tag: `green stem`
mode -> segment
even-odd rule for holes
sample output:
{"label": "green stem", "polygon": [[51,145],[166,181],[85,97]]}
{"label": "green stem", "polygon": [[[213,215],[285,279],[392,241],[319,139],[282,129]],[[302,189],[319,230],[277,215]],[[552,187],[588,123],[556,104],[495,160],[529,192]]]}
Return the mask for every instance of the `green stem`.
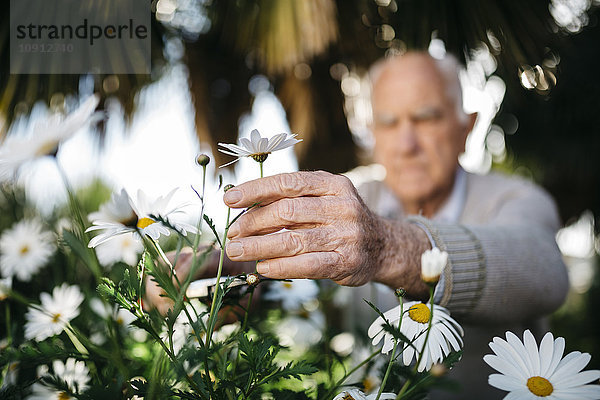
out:
{"label": "green stem", "polygon": [[138,300],[140,309],[144,308],[143,307],[142,300],[143,295],[142,294],[143,286],[145,271],[145,262],[140,263],[142,264],[139,279],[138,295],[139,299]]}
{"label": "green stem", "polygon": [[260,178],[263,178],[263,162],[259,162],[260,170]]}
{"label": "green stem", "polygon": [[391,371],[392,365],[395,359],[398,341],[399,340],[394,340],[394,344],[391,356],[383,379],[379,389],[376,397],[375,400],[379,400],[384,389],[386,383],[389,377],[389,375]]}
{"label": "green stem", "polygon": [[[417,361],[414,368],[414,373],[416,374],[418,370],[418,367],[422,359],[431,329],[433,317],[434,300],[433,299],[433,287],[430,287],[430,313],[427,330],[424,342],[421,351],[418,356]],[[403,394],[404,394],[412,382],[410,377],[405,383],[398,394],[396,400],[401,399]]]}
{"label": "green stem", "polygon": [[248,300],[248,304],[246,308],[245,313],[244,319],[242,325],[242,332],[244,332],[246,328],[248,319],[249,311],[252,301],[254,292],[254,288],[252,288],[250,292]]}
{"label": "green stem", "polygon": [[7,342],[8,346],[10,346],[12,342],[11,326],[11,322],[10,307],[8,303],[9,302],[5,302],[5,320],[7,335]]}
{"label": "green stem", "polygon": [[197,259],[198,248],[202,231],[202,227],[204,216],[205,201],[204,200],[205,193],[206,173],[206,166],[202,166],[203,170],[202,187],[201,204],[200,215],[199,220],[197,226],[197,232],[196,236],[194,240],[192,265],[190,269],[189,273],[191,276],[195,272]]}
{"label": "green stem", "polygon": [[217,297],[220,287],[221,289],[220,280],[221,276],[223,267],[225,251],[225,247],[229,225],[229,221],[231,209],[228,207],[225,228],[223,236],[222,244],[216,280],[216,284],[211,305],[209,316],[209,327],[208,325],[209,331],[207,332],[206,343],[206,347],[208,348],[212,339],[212,335],[214,327],[213,318],[217,318],[214,316]]}
{"label": "green stem", "polygon": [[[398,343],[398,339],[395,339],[391,357],[390,358],[384,377],[379,389],[375,400],[379,400],[380,397],[383,392],[386,383],[390,374],[392,365],[395,360],[397,347]],[[400,317],[398,325],[398,330],[400,330],[402,324],[403,314],[403,301],[400,301]]]}
{"label": "green stem", "polygon": [[430,287],[430,313],[427,330],[424,342],[420,353],[417,362],[415,366],[415,370],[419,367],[420,363],[422,360],[426,345],[427,345],[428,339],[431,329],[433,318],[433,311],[434,313],[433,306],[433,288]]}

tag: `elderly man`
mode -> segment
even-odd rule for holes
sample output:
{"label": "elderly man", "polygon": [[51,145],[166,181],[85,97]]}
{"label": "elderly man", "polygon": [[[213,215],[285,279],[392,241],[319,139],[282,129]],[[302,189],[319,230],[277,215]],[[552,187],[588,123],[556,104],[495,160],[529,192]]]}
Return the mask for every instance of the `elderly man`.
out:
{"label": "elderly man", "polygon": [[[369,182],[357,191],[347,178],[323,172],[301,172],[277,175],[241,184],[225,193],[224,200],[232,208],[244,208],[258,202],[262,205],[241,217],[230,229],[227,253],[232,261],[260,260],[257,272],[272,278],[330,279],[344,286],[358,286],[378,281],[377,302],[383,308],[394,305],[393,288],[404,288],[410,298],[425,299],[429,291],[420,278],[420,254],[434,245],[449,253],[449,261],[435,294],[435,301],[448,309],[465,327],[464,358],[450,374],[462,385],[461,399],[501,398],[503,394],[487,385],[487,377],[491,371],[482,359],[492,338],[509,330],[521,335],[524,328],[540,328],[540,318],[562,305],[568,286],[566,271],[554,239],[559,222],[554,202],[542,189],[526,181],[497,174],[481,176],[466,173],[458,166],[458,156],[464,149],[466,139],[476,117],[463,112],[456,63],[450,58],[439,62],[425,53],[408,53],[380,62],[373,70],[373,132],[375,139],[374,157],[386,168],[385,182]],[[359,313],[357,320],[372,321],[375,316],[366,317],[359,300],[349,313]]]}

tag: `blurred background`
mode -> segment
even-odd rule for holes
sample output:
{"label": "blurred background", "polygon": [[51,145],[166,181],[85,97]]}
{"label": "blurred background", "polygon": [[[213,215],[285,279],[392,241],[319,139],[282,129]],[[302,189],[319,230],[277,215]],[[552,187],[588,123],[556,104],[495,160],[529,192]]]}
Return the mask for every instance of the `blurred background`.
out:
{"label": "blurred background", "polygon": [[[528,177],[545,187],[556,199],[564,225],[556,239],[569,267],[572,288],[567,303],[552,316],[554,334],[566,337],[568,348],[593,353],[590,368],[600,368],[600,276],[596,260],[600,247],[596,225],[600,210],[600,37],[600,0],[499,0],[493,1],[445,0],[153,0],[152,5],[152,71],[150,75],[9,75],[9,12],[0,14],[0,137],[31,134],[37,120],[54,113],[67,113],[92,93],[99,93],[107,118],[95,129],[82,131],[62,145],[57,157],[75,188],[92,188],[106,198],[111,188],[142,189],[152,195],[164,194],[174,187],[200,186],[201,170],[194,162],[197,153],[208,153],[214,161],[209,169],[212,178],[221,173],[227,184],[257,177],[244,159],[227,170],[214,168],[232,159],[215,151],[218,142],[234,143],[255,128],[267,136],[283,132],[297,133],[304,140],[292,150],[273,155],[265,165],[265,174],[303,169],[322,169],[337,173],[348,172],[357,181],[366,173],[378,173],[376,168],[357,168],[371,164],[369,86],[364,76],[370,64],[384,55],[400,54],[410,49],[423,49],[438,57],[449,51],[459,57],[466,69],[462,75],[465,108],[480,115],[461,163],[469,171],[484,173],[493,168]],[[50,213],[67,198],[54,165],[46,159],[30,164],[18,179],[41,212]],[[217,195],[214,204],[207,205],[207,214],[222,212]],[[194,199],[194,191],[186,189],[178,195]],[[217,179],[211,179],[208,191],[217,191]],[[1,0],[6,11],[10,1]]]}

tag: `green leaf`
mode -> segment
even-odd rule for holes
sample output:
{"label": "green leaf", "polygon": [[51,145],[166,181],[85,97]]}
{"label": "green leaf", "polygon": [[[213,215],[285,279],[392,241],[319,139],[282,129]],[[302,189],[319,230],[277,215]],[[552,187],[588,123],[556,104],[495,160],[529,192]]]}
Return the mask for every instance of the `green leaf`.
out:
{"label": "green leaf", "polygon": [[212,231],[218,243],[221,248],[223,247],[218,233],[214,224],[212,220],[208,215],[204,214],[203,217],[209,227]]}
{"label": "green leaf", "polygon": [[158,285],[160,287],[164,290],[166,294],[171,300],[175,301],[180,293],[173,282],[173,277],[171,272],[168,268],[164,267],[159,264],[155,264],[152,259],[148,252],[144,252],[144,253],[140,262],[143,262],[145,268],[147,272]]}
{"label": "green leaf", "polygon": [[62,238],[64,242],[78,258],[80,258],[84,263],[90,270],[95,271],[96,261],[93,255],[93,251],[88,248],[86,242],[84,245],[83,241],[70,231],[66,229],[63,229],[62,234]]}
{"label": "green leaf", "polygon": [[272,374],[268,377],[268,381],[278,380],[279,379],[288,378],[292,377],[301,380],[303,375],[310,375],[318,371],[318,369],[305,361],[306,360],[302,360],[294,364],[293,362],[288,363],[287,365],[276,372]]}

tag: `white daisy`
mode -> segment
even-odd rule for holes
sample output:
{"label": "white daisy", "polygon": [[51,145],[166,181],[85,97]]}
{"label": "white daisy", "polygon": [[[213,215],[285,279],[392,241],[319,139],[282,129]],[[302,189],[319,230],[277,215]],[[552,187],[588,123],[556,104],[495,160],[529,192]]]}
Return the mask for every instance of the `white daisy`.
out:
{"label": "white daisy", "polygon": [[443,269],[446,265],[448,260],[448,253],[436,247],[432,249],[424,252],[421,257],[421,277],[423,281],[429,284],[435,284],[438,282]]}
{"label": "white daisy", "polygon": [[[78,361],[73,358],[68,358],[65,363],[59,360],[52,361],[53,375],[66,382],[70,390],[76,393],[80,393],[88,387],[90,379],[89,370],[84,361]],[[66,393],[57,389],[48,387],[40,383],[36,383],[32,386],[33,390],[32,395],[27,399],[32,400],[45,400],[49,399],[64,400],[73,398]],[[48,374],[48,368],[44,365],[43,368],[38,368],[38,375],[42,376]]]}
{"label": "white daisy", "polygon": [[[433,318],[429,335],[420,364],[417,368],[420,373],[425,369],[429,370],[434,363],[441,362],[453,350],[458,351],[462,346],[463,329],[455,320],[450,317],[448,310],[441,306],[434,305]],[[410,365],[413,358],[418,359],[418,354],[415,348],[420,352],[426,337],[426,333],[432,313],[428,304],[415,301],[404,303],[402,316],[400,312],[401,306],[396,307],[384,313],[386,320],[393,326],[398,326],[401,319],[400,331],[413,343],[414,347],[407,344],[402,344],[402,360],[405,365]],[[378,317],[369,328],[368,335],[373,339],[371,344],[376,345],[384,338],[382,353],[386,354],[393,348],[394,342],[393,336],[382,329],[384,322],[382,318]]]}
{"label": "white daisy", "polygon": [[30,220],[21,220],[3,233],[0,239],[0,269],[5,277],[11,277],[15,276],[22,281],[29,281],[33,275],[37,273],[47,262],[56,249],[52,233],[43,230],[42,223],[34,218]]}
{"label": "white daisy", "polygon": [[155,217],[160,217],[184,235],[190,232],[196,233],[197,228],[180,220],[182,209],[185,205],[178,205],[174,207],[169,207],[169,203],[177,188],[173,190],[165,196],[160,196],[151,202],[142,191],[138,190],[137,198],[135,202],[123,188],[120,193],[114,193],[108,202],[100,206],[99,212],[90,213],[89,218],[94,224],[85,231],[89,232],[98,230],[103,231],[89,242],[88,246],[93,248],[117,236],[127,233],[134,233],[139,238],[140,233],[156,240],[162,235],[169,236],[171,231],[161,221],[157,221]]}
{"label": "white daisy", "polygon": [[52,294],[44,293],[40,294],[41,308],[30,307],[26,315],[25,334],[26,339],[33,339],[37,341],[41,341],[47,338],[58,334],[62,332],[70,321],[79,315],[79,307],[83,299],[83,295],[76,285],[70,286],[65,283],[54,288]]}
{"label": "white daisy", "polygon": [[600,385],[589,383],[600,379],[600,370],[590,370],[581,372],[591,359],[589,354],[576,351],[570,353],[562,358],[566,343],[562,337],[555,339],[549,331],[543,338],[538,349],[534,336],[530,331],[525,330],[522,343],[513,332],[506,332],[506,340],[496,337],[488,344],[495,354],[483,356],[484,361],[501,374],[491,374],[488,381],[490,385],[509,392],[505,399],[514,400],[534,400],[542,398],[549,400],[577,400],[600,399]]}
{"label": "white daisy", "polygon": [[12,277],[9,277],[5,278],[0,278],[0,301],[1,301],[7,298],[8,294],[12,288]]}
{"label": "white daisy", "polygon": [[281,301],[283,309],[290,311],[298,310],[305,303],[315,299],[319,291],[318,286],[313,280],[305,279],[296,279],[291,281],[274,281],[270,283],[268,292],[262,297],[266,300],[275,301]]}
{"label": "white daisy", "polygon": [[96,253],[99,261],[103,266],[108,267],[118,262],[123,262],[129,265],[136,265],[139,259],[139,256],[143,250],[143,246],[132,232],[127,232],[113,238],[113,239],[100,244],[96,248]]}
{"label": "white daisy", "polygon": [[237,157],[238,158],[220,167],[225,167],[232,164],[237,161],[242,157],[251,157],[258,162],[264,162],[270,153],[290,147],[302,141],[294,138],[298,135],[294,134],[283,133],[275,135],[270,138],[263,138],[258,130],[254,129],[251,133],[250,139],[244,138],[239,138],[239,145],[220,143],[218,144],[226,149],[219,149],[220,152]]}
{"label": "white daisy", "polygon": [[[377,396],[377,393],[375,393],[368,395],[357,389],[349,389],[343,391],[336,396],[333,400],[375,400]],[[379,399],[384,400],[392,400],[396,398],[396,394],[392,393],[382,393]]]}
{"label": "white daisy", "polygon": [[31,135],[27,137],[10,137],[5,141],[0,149],[0,181],[13,178],[23,164],[38,158],[55,153],[60,143],[71,137],[82,128],[102,118],[102,114],[94,112],[99,102],[99,95],[94,95],[89,97],[73,112],[63,119],[56,115],[36,124]]}

